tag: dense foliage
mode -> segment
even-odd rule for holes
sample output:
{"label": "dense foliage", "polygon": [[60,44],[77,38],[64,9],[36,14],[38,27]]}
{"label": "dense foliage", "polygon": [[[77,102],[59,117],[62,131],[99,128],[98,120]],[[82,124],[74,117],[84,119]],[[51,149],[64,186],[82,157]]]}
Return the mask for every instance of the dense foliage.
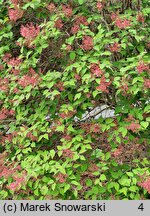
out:
{"label": "dense foliage", "polygon": [[[0,199],[148,199],[150,191],[150,171],[149,162],[150,154],[149,150],[150,138],[150,64],[150,36],[149,15],[150,9],[149,0],[138,1],[134,0],[111,0],[105,1],[87,0],[44,0],[0,0],[0,189]],[[114,116],[105,118],[101,117],[97,118],[91,117],[82,120],[84,112],[105,104],[105,109],[111,109],[115,111]]]}

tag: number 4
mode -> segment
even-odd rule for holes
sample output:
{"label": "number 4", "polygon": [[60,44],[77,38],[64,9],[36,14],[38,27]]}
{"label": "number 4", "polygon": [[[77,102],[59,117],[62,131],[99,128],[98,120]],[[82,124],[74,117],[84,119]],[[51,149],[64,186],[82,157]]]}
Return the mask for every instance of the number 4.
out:
{"label": "number 4", "polygon": [[143,211],[144,210],[143,203],[141,203],[138,208],[139,210]]}

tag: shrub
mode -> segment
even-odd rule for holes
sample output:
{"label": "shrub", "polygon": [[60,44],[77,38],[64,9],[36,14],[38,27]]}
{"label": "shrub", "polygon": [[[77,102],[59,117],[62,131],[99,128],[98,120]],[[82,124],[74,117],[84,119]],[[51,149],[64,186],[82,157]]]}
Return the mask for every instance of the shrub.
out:
{"label": "shrub", "polygon": [[[149,53],[150,46],[149,29],[149,13],[148,0],[138,1],[95,1],[73,0],[69,1],[63,0],[44,1],[38,0],[31,1],[21,0],[12,0],[8,1],[0,0],[0,76],[0,143],[0,182],[1,188],[0,195],[1,199],[130,199],[148,199],[150,190],[149,148],[150,140],[149,134],[150,126],[150,83]],[[103,119],[102,113],[104,111],[112,110],[115,114]],[[91,112],[101,106],[105,107],[91,116]]]}

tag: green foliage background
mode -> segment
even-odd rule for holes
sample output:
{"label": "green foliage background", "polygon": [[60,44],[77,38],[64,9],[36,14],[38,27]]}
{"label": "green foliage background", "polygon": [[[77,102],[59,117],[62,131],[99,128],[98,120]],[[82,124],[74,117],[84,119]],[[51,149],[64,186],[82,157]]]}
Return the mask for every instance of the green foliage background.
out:
{"label": "green foliage background", "polygon": [[[9,10],[15,8],[15,1],[6,1],[0,0],[0,135],[0,199],[133,199],[149,199],[150,185],[149,151],[150,137],[150,91],[147,83],[150,82],[150,71],[149,67],[150,59],[149,53],[150,45],[150,33],[149,18],[150,8],[148,0],[138,1],[101,1],[102,9],[98,10],[97,1],[74,0],[70,1],[61,0],[50,1],[34,0],[30,1],[24,0],[18,2],[17,10],[23,10],[23,15],[15,21],[10,20]],[[86,121],[75,121],[74,117],[81,119],[86,110],[90,107],[94,108],[104,104],[115,111],[115,117],[95,119],[91,118]],[[40,33],[33,39],[30,48],[26,43],[26,39],[21,35],[20,28],[31,23],[40,27]],[[92,75],[91,68],[93,64],[99,66],[103,72],[106,80],[103,84],[107,90],[103,91],[97,88],[101,85],[101,76]],[[130,26],[120,29],[111,18],[112,13],[116,13],[123,20],[130,20]],[[12,66],[6,59],[6,53],[12,54],[9,60],[13,58],[21,58],[21,63],[17,66]],[[86,49],[83,43],[85,35],[92,39],[92,48]],[[77,17],[82,17],[79,24],[79,28],[76,33],[72,33],[71,28],[75,25]],[[29,83],[24,87],[19,84],[25,75],[30,76]],[[72,14],[67,16],[62,6],[69,4],[72,9]],[[113,52],[109,49],[115,43],[119,44],[119,51]],[[55,10],[51,13],[47,7],[51,3],[55,3]],[[139,73],[137,69],[140,64],[144,64],[146,69]],[[144,18],[144,22],[137,19],[139,14]],[[16,188],[10,187],[21,179]],[[63,26],[56,23],[60,18]],[[11,115],[6,113],[11,110],[15,112]],[[35,75],[30,74],[31,67]],[[141,186],[144,181],[147,186]],[[133,129],[129,127],[133,123]],[[15,75],[14,69],[18,71]],[[24,82],[28,82],[24,77]],[[90,40],[87,44],[89,47]],[[137,131],[134,127],[138,127]]]}

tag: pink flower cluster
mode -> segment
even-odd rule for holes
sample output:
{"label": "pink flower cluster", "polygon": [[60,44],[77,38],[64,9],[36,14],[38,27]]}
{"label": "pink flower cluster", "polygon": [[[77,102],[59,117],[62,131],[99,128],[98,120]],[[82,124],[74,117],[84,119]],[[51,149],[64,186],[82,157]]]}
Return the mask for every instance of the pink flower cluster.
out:
{"label": "pink flower cluster", "polygon": [[118,17],[115,22],[115,25],[120,29],[124,29],[131,26],[131,21],[126,19],[122,19]]}
{"label": "pink flower cluster", "polygon": [[139,187],[140,186],[147,191],[148,191],[149,195],[150,193],[150,177],[146,177],[148,178],[144,181],[138,183]]}
{"label": "pink flower cluster", "polygon": [[71,118],[75,113],[75,111],[69,111],[66,113],[64,112],[59,114],[59,116],[63,119],[67,118]]}
{"label": "pink flower cluster", "polygon": [[90,92],[89,94],[88,92],[86,95],[87,98],[90,98],[91,96]]}
{"label": "pink flower cluster", "polygon": [[91,63],[90,70],[96,77],[100,77],[103,73],[103,72],[99,65],[95,63],[93,63],[92,65]]}
{"label": "pink flower cluster", "polygon": [[14,75],[18,75],[20,72],[21,71],[13,68],[10,72],[14,74]]}
{"label": "pink flower cluster", "polygon": [[26,173],[24,170],[21,174],[22,174],[19,178],[17,175],[17,171],[21,171],[21,169],[20,165],[17,165],[15,168],[14,165],[10,165],[8,166],[2,165],[0,168],[0,178],[5,177],[3,178],[7,179],[11,176],[16,181],[14,182],[13,182],[9,185],[6,187],[11,190],[12,190],[16,191],[15,190],[19,188],[21,184],[25,181],[25,177]]}
{"label": "pink flower cluster", "polygon": [[40,32],[40,28],[36,23],[36,26],[33,25],[33,23],[29,23],[31,24],[26,24],[26,26],[23,26],[22,24],[20,31],[21,35],[26,39],[28,40],[29,39],[33,39],[37,37],[37,36]]}
{"label": "pink flower cluster", "polygon": [[4,68],[4,67],[1,63],[0,65],[0,70],[1,72]]}
{"label": "pink flower cluster", "polygon": [[70,135],[66,134],[61,137],[67,141],[71,141],[72,139],[72,137]]}
{"label": "pink flower cluster", "polygon": [[[19,92],[19,89],[15,87],[13,90],[13,94],[14,92],[15,94]],[[13,102],[13,101],[12,100],[12,102]]]}
{"label": "pink flower cluster", "polygon": [[74,76],[77,81],[80,80],[81,80],[81,76],[79,74],[75,74]]}
{"label": "pink flower cluster", "polygon": [[103,4],[99,1],[98,1],[96,6],[99,12],[100,11],[101,11],[103,7]]}
{"label": "pink flower cluster", "polygon": [[141,127],[140,124],[135,122],[131,122],[129,126],[126,127],[127,129],[133,131],[131,132],[135,132],[135,133],[139,131],[140,127]]}
{"label": "pink flower cluster", "polygon": [[114,13],[111,13],[111,20],[114,21],[118,18],[118,14]]}
{"label": "pink flower cluster", "polygon": [[22,25],[20,29],[20,33],[26,40],[25,44],[29,47],[33,47],[33,45],[31,45],[31,44],[35,38],[39,35],[40,31],[40,27],[36,24],[36,26],[33,25],[33,23],[29,23],[31,24]]}
{"label": "pink flower cluster", "polygon": [[64,89],[64,83],[60,81],[59,82],[55,84],[55,88],[56,87],[60,90],[58,91],[63,91]]}
{"label": "pink flower cluster", "polygon": [[126,83],[122,83],[119,88],[122,90],[124,97],[126,95],[128,90],[129,90],[128,84]]}
{"label": "pink flower cluster", "polygon": [[113,151],[111,155],[116,158],[120,156],[123,152],[123,146],[121,145],[114,151]]}
{"label": "pink flower cluster", "polygon": [[148,64],[147,66],[143,61],[140,61],[137,67],[137,71],[140,73],[143,73],[141,72],[149,70]]}
{"label": "pink flower cluster", "polygon": [[99,167],[95,164],[91,164],[89,168],[87,169],[90,171],[94,172],[99,170]]}
{"label": "pink flower cluster", "polygon": [[15,57],[11,58],[7,63],[9,65],[13,67],[17,67],[21,64],[22,60],[18,57],[15,58]]}
{"label": "pink flower cluster", "polygon": [[120,29],[124,29],[131,26],[131,20],[125,19],[121,19],[118,14],[112,13],[111,16],[112,21],[116,22],[115,23],[115,27],[116,26]]}
{"label": "pink flower cluster", "polygon": [[16,191],[19,187],[20,186],[18,182],[12,182],[11,184],[7,186],[7,189],[11,190]]}
{"label": "pink flower cluster", "polygon": [[62,5],[62,9],[66,17],[71,17],[73,13],[72,8],[71,9],[70,5]]}
{"label": "pink flower cluster", "polygon": [[144,87],[146,88],[150,88],[150,79],[144,79]]}
{"label": "pink flower cluster", "polygon": [[8,89],[9,79],[7,78],[0,78],[0,90],[3,91],[7,91]]}
{"label": "pink flower cluster", "polygon": [[95,123],[90,126],[90,131],[94,133],[100,133],[101,132],[100,129],[100,125],[97,123]]}
{"label": "pink flower cluster", "polygon": [[6,187],[10,190],[16,191],[18,188],[19,190],[19,188],[21,185],[25,180],[25,178],[23,177],[18,178],[20,177],[13,177],[15,181],[11,183],[11,184]]}
{"label": "pink flower cluster", "polygon": [[28,132],[26,136],[26,137],[30,138],[33,142],[38,140],[36,136],[35,136],[30,132]]}
{"label": "pink flower cluster", "polygon": [[106,79],[104,75],[101,77],[100,84],[97,88],[97,90],[101,90],[100,91],[108,93],[109,92],[107,88],[108,88],[111,83],[111,80],[110,82],[106,82]]}
{"label": "pink flower cluster", "polygon": [[87,26],[90,24],[88,23],[86,17],[82,16],[80,16],[76,18],[74,24],[71,29],[71,33],[74,34],[75,34],[79,31],[80,27],[81,24]]}
{"label": "pink flower cluster", "polygon": [[119,43],[115,42],[109,46],[109,50],[112,52],[119,52],[120,51],[120,47]]}
{"label": "pink flower cluster", "polygon": [[55,11],[56,7],[54,3],[50,3],[47,7],[47,9],[51,12],[49,13],[53,13]]}
{"label": "pink flower cluster", "polygon": [[11,142],[13,137],[13,135],[12,134],[8,134],[5,136],[3,136],[1,140],[1,141],[3,145],[6,141]]}
{"label": "pink flower cluster", "polygon": [[82,45],[81,46],[84,50],[88,51],[92,49],[93,49],[93,38],[89,36],[83,36]]}
{"label": "pink flower cluster", "polygon": [[23,76],[22,77],[18,82],[19,85],[23,87],[25,87],[29,85],[32,85],[34,87],[39,83],[40,79],[39,75],[37,74],[36,73],[32,68],[30,68],[28,74]]}
{"label": "pink flower cluster", "polygon": [[37,80],[36,77],[32,77],[28,75],[24,75],[19,81],[19,83],[18,81],[19,85],[23,86],[21,87],[27,87],[25,86],[32,85],[33,87],[37,84]]}
{"label": "pink flower cluster", "polygon": [[4,62],[8,62],[9,60],[12,56],[10,53],[5,53],[3,57],[2,58]]}
{"label": "pink flower cluster", "polygon": [[144,14],[139,13],[137,16],[137,20],[138,22],[142,22],[142,24],[145,20],[144,16],[142,15]]}
{"label": "pink flower cluster", "polygon": [[10,20],[15,22],[19,19],[22,18],[23,14],[23,10],[20,9],[16,7],[17,8],[13,9],[9,8],[8,10],[9,18]]}
{"label": "pink flower cluster", "polygon": [[60,18],[58,18],[55,22],[54,28],[55,27],[60,30],[62,29],[63,25],[62,19]]}
{"label": "pink flower cluster", "polygon": [[16,171],[20,171],[22,169],[20,168],[22,167],[18,166],[14,168],[13,166],[3,166],[1,167],[0,168],[1,169],[0,172],[1,170],[0,174],[0,178],[3,177],[6,179],[10,176],[14,175],[15,173],[16,175]]}
{"label": "pink flower cluster", "polygon": [[67,45],[66,48],[67,52],[68,51],[72,50],[72,46],[71,45]]}
{"label": "pink flower cluster", "polygon": [[125,121],[131,123],[126,127],[129,131],[130,130],[134,132],[138,132],[138,131],[140,128],[141,127],[139,123],[139,120],[136,120],[133,115],[129,114],[127,118],[126,117]]}
{"label": "pink flower cluster", "polygon": [[22,2],[22,0],[11,0],[11,3],[15,5],[13,6],[16,6]]}
{"label": "pink flower cluster", "polygon": [[14,173],[14,170],[13,169],[9,169],[6,167],[4,167],[0,174],[0,179],[2,177],[6,178],[6,179]]}
{"label": "pink flower cluster", "polygon": [[4,113],[0,112],[0,120],[3,120],[7,118],[7,117]]}
{"label": "pink flower cluster", "polygon": [[75,24],[78,25],[82,24],[83,25],[88,26],[89,24],[87,21],[86,17],[84,16],[80,16],[75,19]]}
{"label": "pink flower cluster", "polygon": [[14,116],[15,112],[14,110],[9,110],[5,108],[2,108],[0,111],[0,120],[6,119],[8,116]]}
{"label": "pink flower cluster", "polygon": [[71,33],[74,34],[75,34],[79,31],[80,27],[79,25],[74,25],[71,29]]}
{"label": "pink flower cluster", "polygon": [[69,149],[64,149],[63,152],[63,156],[69,158],[73,158],[74,153],[72,153],[74,152]]}
{"label": "pink flower cluster", "polygon": [[67,177],[69,176],[66,174],[59,173],[57,176],[57,178],[59,182],[60,183],[64,183],[65,182]]}

